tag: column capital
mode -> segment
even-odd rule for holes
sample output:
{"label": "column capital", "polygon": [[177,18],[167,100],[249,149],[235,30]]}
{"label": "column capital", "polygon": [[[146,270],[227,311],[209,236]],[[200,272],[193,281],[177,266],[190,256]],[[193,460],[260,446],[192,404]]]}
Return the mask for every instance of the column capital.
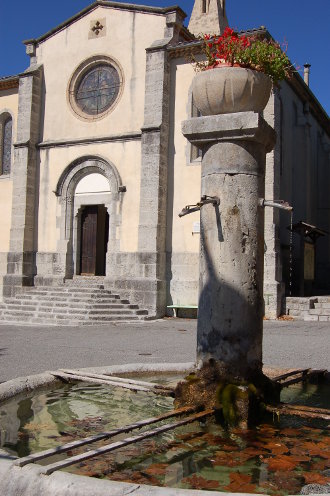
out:
{"label": "column capital", "polygon": [[244,112],[195,117],[182,122],[182,133],[192,144],[201,148],[205,145],[213,142],[240,141],[253,141],[264,145],[267,153],[273,149],[276,139],[276,133],[272,127],[265,121],[261,114],[250,111]]}

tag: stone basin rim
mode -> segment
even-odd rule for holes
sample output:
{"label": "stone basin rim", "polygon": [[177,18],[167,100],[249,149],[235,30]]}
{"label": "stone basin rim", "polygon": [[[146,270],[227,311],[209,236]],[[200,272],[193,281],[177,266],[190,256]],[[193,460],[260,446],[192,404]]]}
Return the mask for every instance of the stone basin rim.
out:
{"label": "stone basin rim", "polygon": [[[128,495],[141,496],[209,496],[211,491],[160,487],[98,479],[59,471],[47,476],[41,473],[42,466],[35,464],[30,464],[21,468],[14,465],[15,457],[9,456],[5,451],[0,449],[0,493],[9,496],[20,496],[22,487],[26,487],[25,496],[51,496],[55,494],[59,496],[109,496],[124,496]],[[195,366],[194,362],[187,363],[152,363],[148,364],[142,363],[97,367],[79,368],[80,371],[110,374],[140,373],[185,373],[191,371]],[[62,382],[49,371],[39,374],[19,377],[0,384],[0,404],[22,393],[26,393],[56,385]],[[239,496],[247,493],[229,493],[225,496]],[[256,493],[249,496],[261,496]]]}

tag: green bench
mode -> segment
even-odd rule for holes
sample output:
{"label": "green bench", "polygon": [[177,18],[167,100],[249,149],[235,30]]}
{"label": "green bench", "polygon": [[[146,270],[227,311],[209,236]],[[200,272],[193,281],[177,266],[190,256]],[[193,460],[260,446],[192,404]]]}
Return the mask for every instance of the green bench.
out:
{"label": "green bench", "polygon": [[167,308],[169,308],[173,309],[174,313],[174,317],[177,318],[178,314],[178,310],[181,309],[198,309],[198,306],[196,305],[184,305],[178,304],[176,305],[168,305]]}

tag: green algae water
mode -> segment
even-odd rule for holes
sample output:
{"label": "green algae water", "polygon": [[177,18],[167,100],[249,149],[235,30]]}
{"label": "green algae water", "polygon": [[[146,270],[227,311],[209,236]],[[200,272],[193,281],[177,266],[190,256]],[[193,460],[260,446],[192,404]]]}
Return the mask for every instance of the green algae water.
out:
{"label": "green algae water", "polygon": [[[326,422],[305,420],[295,417],[275,416],[266,423],[248,431],[234,430],[229,431],[210,421],[204,424],[195,423],[99,457],[75,465],[66,470],[71,472],[100,478],[151,485],[230,492],[261,493],[276,495],[298,494],[302,486],[312,483],[325,484],[329,482],[330,456],[329,432]],[[104,431],[123,426],[139,420],[159,415],[173,408],[173,400],[169,398],[100,385],[78,383],[64,386],[47,392],[37,392],[30,396],[9,401],[0,406],[0,445],[10,454],[20,457]],[[286,388],[282,394],[282,402],[330,408],[329,387],[305,384]],[[47,459],[47,463],[91,449],[112,442],[108,440]],[[122,434],[114,440],[124,439],[128,434]],[[173,378],[168,378],[165,382],[170,383]]]}

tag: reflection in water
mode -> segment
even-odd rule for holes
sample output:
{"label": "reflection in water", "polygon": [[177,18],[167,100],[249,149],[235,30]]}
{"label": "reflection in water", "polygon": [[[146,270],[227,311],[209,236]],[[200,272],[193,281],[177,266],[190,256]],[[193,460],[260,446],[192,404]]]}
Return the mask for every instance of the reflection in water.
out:
{"label": "reflection in water", "polygon": [[[302,420],[283,416],[248,431],[232,430],[230,432],[211,422],[205,425],[195,423],[98,458],[87,461],[68,470],[75,473],[117,480],[164,486],[237,492],[256,492],[274,495],[298,494],[302,486],[309,483],[325,484],[329,480],[326,470],[330,468],[329,459],[329,438],[325,423],[312,424]],[[0,421],[1,445],[11,454],[22,456],[74,440],[163,413],[173,408],[172,399],[97,385],[85,385],[80,383],[76,385],[66,385],[56,390],[36,393],[33,397],[10,401],[0,407]],[[282,400],[292,403],[330,408],[330,398],[328,387],[305,384],[284,389]],[[78,449],[67,454],[78,454]],[[122,434],[117,440],[128,436]],[[55,462],[55,457],[46,461]]]}

